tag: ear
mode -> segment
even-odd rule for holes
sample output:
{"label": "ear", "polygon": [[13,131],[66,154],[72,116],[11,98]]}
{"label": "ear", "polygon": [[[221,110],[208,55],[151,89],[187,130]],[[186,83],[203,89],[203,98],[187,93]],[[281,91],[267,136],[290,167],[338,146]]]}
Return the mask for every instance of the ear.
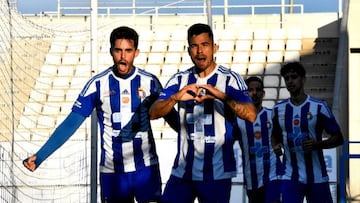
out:
{"label": "ear", "polygon": [[113,56],[113,52],[111,51],[114,49],[110,48],[109,49],[110,55]]}
{"label": "ear", "polygon": [[137,57],[139,55],[140,51],[141,50],[137,49],[135,51],[135,57]]}
{"label": "ear", "polygon": [[216,53],[218,49],[218,46],[215,42],[213,45],[213,53],[215,54]]}

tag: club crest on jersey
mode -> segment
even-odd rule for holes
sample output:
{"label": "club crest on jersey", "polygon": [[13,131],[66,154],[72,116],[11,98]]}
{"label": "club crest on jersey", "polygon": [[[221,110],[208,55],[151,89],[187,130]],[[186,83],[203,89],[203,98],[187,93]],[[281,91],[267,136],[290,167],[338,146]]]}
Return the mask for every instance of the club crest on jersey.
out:
{"label": "club crest on jersey", "polygon": [[307,120],[312,120],[313,118],[313,116],[311,112],[307,112]]}
{"label": "club crest on jersey", "polygon": [[260,131],[256,131],[255,133],[254,131],[254,137],[257,139],[261,139],[261,132]]}
{"label": "club crest on jersey", "polygon": [[143,88],[141,87],[139,87],[137,91],[138,97],[142,99],[146,97],[146,94]]}
{"label": "club crest on jersey", "polygon": [[270,120],[267,120],[266,123],[266,125],[268,129],[272,128],[272,124]]}

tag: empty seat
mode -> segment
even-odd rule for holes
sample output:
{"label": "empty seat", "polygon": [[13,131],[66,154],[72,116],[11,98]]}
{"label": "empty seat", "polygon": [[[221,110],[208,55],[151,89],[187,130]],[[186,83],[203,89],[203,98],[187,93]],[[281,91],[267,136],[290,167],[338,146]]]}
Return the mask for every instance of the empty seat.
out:
{"label": "empty seat", "polygon": [[293,51],[297,51],[301,50],[302,46],[302,44],[301,39],[288,39],[286,42],[286,50]]}
{"label": "empty seat", "polygon": [[166,52],[167,50],[167,42],[165,41],[154,41],[152,44],[152,46],[151,51],[154,52]]}
{"label": "empty seat", "polygon": [[269,30],[267,29],[258,29],[254,30],[254,38],[255,40],[260,39],[269,39]]}
{"label": "empty seat", "polygon": [[37,124],[36,127],[39,128],[54,128],[55,126],[55,120],[54,116],[40,115],[38,118]]}
{"label": "empty seat", "polygon": [[62,103],[56,102],[46,102],[43,107],[42,112],[42,114],[47,115],[52,115],[54,116],[60,113],[60,104]]}
{"label": "empty seat", "polygon": [[110,47],[110,43],[106,40],[107,41],[101,41],[99,42],[100,48],[100,53],[105,53],[109,54]]}
{"label": "empty seat", "polygon": [[70,77],[55,77],[53,80],[52,88],[53,87],[55,89],[68,89],[70,85]]}
{"label": "empty seat", "polygon": [[78,91],[78,93],[80,89],[81,90],[86,84],[89,80],[89,78],[85,77],[73,77],[71,80],[70,85],[70,89],[74,89]]}
{"label": "empty seat", "polygon": [[222,29],[221,36],[217,36],[217,38],[219,38],[221,40],[234,40],[235,36],[235,32],[234,29],[227,29],[227,28],[223,30]]}
{"label": "empty seat", "polygon": [[231,66],[231,70],[243,76],[247,74],[247,66],[249,66],[245,63],[232,63]]}
{"label": "empty seat", "polygon": [[230,52],[217,52],[215,56],[216,63],[223,64],[231,64],[232,62],[232,53]]}
{"label": "empty seat", "polygon": [[141,41],[138,46],[138,49],[140,50],[140,54],[142,51],[143,53],[148,52],[151,50],[151,42],[149,41]]}
{"label": "empty seat", "polygon": [[280,74],[281,64],[279,63],[267,63],[265,66],[265,75],[274,74]]}
{"label": "empty seat", "polygon": [[267,54],[267,62],[270,63],[281,63],[283,60],[283,52],[281,51],[269,51]]}
{"label": "empty seat", "polygon": [[186,29],[176,29],[172,31],[171,34],[171,39],[172,41],[177,40],[185,40],[185,42],[187,38],[187,34]]}
{"label": "empty seat", "polygon": [[19,121],[19,125],[18,128],[23,128],[28,129],[35,128],[36,126],[36,120],[37,116],[21,116]]}
{"label": "empty seat", "polygon": [[184,52],[182,55],[182,63],[187,64],[193,64],[192,60],[191,59],[191,58],[187,52]]}
{"label": "empty seat", "polygon": [[249,52],[247,51],[240,52],[238,51],[236,52],[234,52],[233,57],[233,63],[248,63],[249,61]]}
{"label": "empty seat", "polygon": [[287,30],[286,37],[289,39],[302,39],[302,32],[301,28],[290,28]]}
{"label": "empty seat", "polygon": [[91,61],[91,54],[89,52],[85,52],[85,53],[80,54],[79,59],[79,64],[86,64],[90,65]]}
{"label": "empty seat", "polygon": [[26,104],[25,102],[24,110],[23,114],[26,116],[31,115],[36,115],[40,114],[42,110],[42,106],[44,106],[40,103],[36,102],[27,102]]}
{"label": "empty seat", "polygon": [[268,88],[268,87],[264,85],[265,96],[264,97],[265,100],[277,100],[278,96],[277,88]]}
{"label": "empty seat", "polygon": [[103,65],[108,66],[113,65],[113,59],[109,52],[105,52],[107,53],[99,53],[98,56],[98,63],[99,65]]}
{"label": "empty seat", "polygon": [[65,91],[62,89],[50,89],[48,93],[48,97],[47,101],[52,102],[60,102],[64,101]]}
{"label": "empty seat", "polygon": [[144,41],[152,41],[153,39],[154,32],[150,30],[141,30],[137,33],[139,33],[139,39],[140,43],[138,44],[140,44]]}
{"label": "empty seat", "polygon": [[41,90],[42,89],[50,89],[52,85],[52,78],[48,77],[38,77],[35,82],[35,89]]}
{"label": "empty seat", "polygon": [[170,33],[171,34],[169,30],[163,30],[159,29],[161,30],[156,30],[153,36],[153,40],[158,41],[168,41],[170,37]]}
{"label": "empty seat", "polygon": [[158,77],[159,75],[160,77],[161,67],[160,65],[149,64],[145,66],[145,69],[146,71],[151,73]]}
{"label": "empty seat", "polygon": [[272,51],[281,51],[285,50],[285,41],[281,39],[273,39],[269,41],[269,50]]}
{"label": "empty seat", "polygon": [[47,95],[46,90],[36,89],[32,89],[30,94],[29,101],[34,102],[41,102],[46,101],[46,99]]}
{"label": "empty seat", "polygon": [[219,41],[218,47],[218,51],[233,51],[235,46],[234,43],[234,41],[232,40],[221,40],[223,41]]}
{"label": "empty seat", "polygon": [[286,99],[290,97],[290,95],[288,91],[285,87],[281,87],[283,88],[280,88],[279,93],[279,99],[281,100]]}
{"label": "empty seat", "polygon": [[252,50],[257,51],[264,51],[268,50],[268,41],[263,39],[259,39],[257,40],[253,40],[252,45]]}
{"label": "empty seat", "polygon": [[251,52],[250,57],[250,63],[265,63],[266,61],[266,52],[262,51],[253,51],[255,52]]}
{"label": "empty seat", "polygon": [[280,77],[277,75],[265,75],[263,81],[265,87],[279,87],[280,83]]}
{"label": "empty seat", "polygon": [[86,65],[77,65],[75,68],[75,72],[74,77],[84,77],[89,78],[91,76],[91,72],[92,73],[90,64]]}
{"label": "empty seat", "polygon": [[83,53],[84,51],[84,42],[82,41],[70,41],[67,45],[67,52],[70,53]]}
{"label": "empty seat", "polygon": [[250,75],[262,75],[264,72],[264,65],[261,63],[251,63],[248,65],[248,69],[247,74]]}
{"label": "empty seat", "polygon": [[178,52],[182,53],[185,49],[185,41],[183,40],[178,40],[174,41],[170,41],[168,45],[168,51],[171,52]]}
{"label": "empty seat", "polygon": [[176,73],[178,72],[178,65],[174,65],[164,64],[162,68],[161,69],[161,76],[171,76]]}
{"label": "empty seat", "polygon": [[61,64],[62,58],[61,59],[61,54],[56,54],[48,53],[45,57],[45,64],[50,64],[57,65]]}
{"label": "empty seat", "polygon": [[148,59],[148,64],[163,64],[164,60],[164,53],[157,53],[151,52],[150,54],[149,52]]}
{"label": "empty seat", "polygon": [[300,61],[300,55],[299,51],[285,51],[284,56],[284,62]]}
{"label": "empty seat", "polygon": [[63,115],[68,115],[71,111],[73,104],[73,102],[62,102],[60,108],[60,114]]}
{"label": "empty seat", "polygon": [[64,53],[66,50],[66,45],[65,43],[57,42],[53,42],[50,46],[50,47],[49,53]]}
{"label": "empty seat", "polygon": [[59,66],[58,69],[58,76],[61,77],[66,77],[73,76],[74,74],[74,66],[70,65],[62,65],[64,66]]}
{"label": "empty seat", "polygon": [[236,32],[235,37],[236,39],[247,40],[252,40],[253,38],[253,31],[250,29],[240,29],[240,30]]}
{"label": "empty seat", "polygon": [[136,58],[134,60],[134,64],[137,65],[141,65],[141,66],[147,63],[147,53],[145,52],[140,52]]}
{"label": "empty seat", "polygon": [[81,90],[79,89],[70,89],[66,92],[65,97],[65,102],[73,102],[77,99],[79,94]]}
{"label": "empty seat", "polygon": [[57,75],[57,66],[55,65],[50,65],[44,64],[46,65],[41,66],[40,72],[40,76],[43,77],[52,77]]}
{"label": "empty seat", "polygon": [[280,28],[276,29],[277,28],[273,29],[270,32],[270,39],[277,39],[284,40],[286,37],[286,31],[284,29]]}
{"label": "empty seat", "polygon": [[247,51],[251,50],[251,46],[252,42],[251,40],[237,40],[235,43],[235,50],[238,51]]}
{"label": "empty seat", "polygon": [[165,64],[179,64],[181,61],[181,54],[177,52],[169,52],[165,54]]}
{"label": "empty seat", "polygon": [[75,65],[79,63],[79,54],[69,53],[65,53],[62,58],[62,64],[67,65]]}

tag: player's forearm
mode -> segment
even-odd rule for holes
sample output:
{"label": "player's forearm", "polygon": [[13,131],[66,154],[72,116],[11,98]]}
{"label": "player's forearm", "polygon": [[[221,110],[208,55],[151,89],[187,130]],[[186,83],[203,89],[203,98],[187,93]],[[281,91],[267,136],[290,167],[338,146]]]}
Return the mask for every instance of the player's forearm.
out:
{"label": "player's forearm", "polygon": [[161,100],[161,99],[154,102],[154,103],[149,110],[149,117],[151,120],[159,118],[164,116],[170,112],[173,108],[177,102],[172,95],[171,97],[165,100]]}
{"label": "player's forearm", "polygon": [[85,117],[84,117],[79,114],[72,112],[71,112],[67,118],[59,125],[53,133],[48,140],[40,149],[36,154],[36,158],[37,157],[35,162],[37,167],[48,157],[62,145],[69,139],[85,119]]}
{"label": "player's forearm", "polygon": [[256,120],[257,112],[255,106],[251,103],[241,103],[227,96],[225,96],[223,100],[233,111],[237,116],[243,119],[248,121],[253,122]]}
{"label": "player's forearm", "polygon": [[343,137],[341,133],[341,132],[331,135],[328,139],[327,139],[315,142],[313,148],[316,149],[328,149],[336,147],[341,145],[342,143],[343,145]]}

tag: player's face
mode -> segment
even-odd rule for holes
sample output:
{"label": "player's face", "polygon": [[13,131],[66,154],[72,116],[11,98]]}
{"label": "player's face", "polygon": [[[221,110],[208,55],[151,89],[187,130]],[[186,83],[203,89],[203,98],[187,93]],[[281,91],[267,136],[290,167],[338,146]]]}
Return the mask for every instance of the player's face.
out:
{"label": "player's face", "polygon": [[249,95],[253,101],[255,105],[256,106],[257,106],[261,105],[263,99],[265,95],[265,93],[261,86],[261,83],[260,83],[256,81],[253,81],[249,83],[248,86]]}
{"label": "player's face", "polygon": [[213,58],[214,54],[216,51],[216,46],[211,39],[207,33],[200,33],[202,34],[192,36],[189,45],[188,51],[191,58],[196,67],[201,71],[203,71],[207,70],[212,71],[215,67],[215,63]]}
{"label": "player's face", "polygon": [[299,92],[303,87],[304,83],[304,78],[299,76],[296,72],[291,71],[291,72],[288,73],[284,75],[284,78],[286,86],[290,94],[293,93]]}
{"label": "player's face", "polygon": [[119,39],[115,40],[114,46],[111,50],[111,54],[113,58],[114,63],[118,70],[119,74],[124,75],[125,75],[131,72],[133,65],[134,60],[137,55],[138,55],[139,51],[138,49],[135,49],[134,42],[133,40],[123,39]]}

